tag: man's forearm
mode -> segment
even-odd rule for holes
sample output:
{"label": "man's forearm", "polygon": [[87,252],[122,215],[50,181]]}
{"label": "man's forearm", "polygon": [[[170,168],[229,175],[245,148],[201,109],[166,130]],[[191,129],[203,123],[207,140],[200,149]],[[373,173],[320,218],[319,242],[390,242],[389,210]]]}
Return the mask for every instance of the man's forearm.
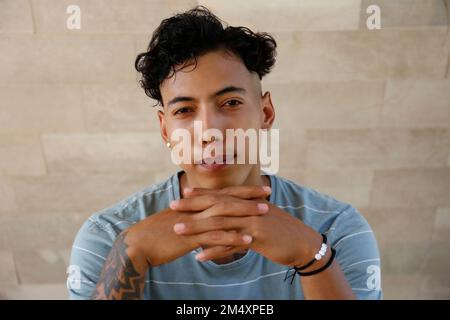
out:
{"label": "man's forearm", "polygon": [[[326,269],[315,274],[307,276],[300,276],[300,282],[305,299],[319,300],[326,299],[334,299],[338,300],[345,299],[357,299],[339,265],[338,261],[335,258],[327,268],[326,264],[330,261],[332,254],[330,245],[324,256],[302,271],[302,273],[308,273],[326,267]],[[296,266],[304,265],[306,260],[308,262],[310,257],[314,257],[320,248],[323,240],[322,235],[316,231],[305,225],[301,224],[302,227],[300,233],[304,235],[310,244],[309,253],[303,253],[303,258],[299,261],[303,261]],[[309,259],[304,258],[305,256]]]}
{"label": "man's forearm", "polygon": [[92,296],[93,299],[106,300],[131,300],[142,299],[145,280],[145,276],[148,266],[145,259],[136,255],[129,247],[125,240],[127,232],[126,230],[117,237],[105,263],[95,290]]}
{"label": "man's forearm", "polygon": [[[300,281],[305,299],[319,300],[324,299],[334,299],[339,300],[356,299],[356,298],[341,269],[337,261],[335,259],[332,264],[328,268],[321,272],[314,275],[304,277],[300,277]],[[323,265],[331,256],[330,250],[328,250],[327,255],[321,260]],[[315,267],[305,271],[310,271],[321,266],[321,264],[318,266],[314,265]]]}

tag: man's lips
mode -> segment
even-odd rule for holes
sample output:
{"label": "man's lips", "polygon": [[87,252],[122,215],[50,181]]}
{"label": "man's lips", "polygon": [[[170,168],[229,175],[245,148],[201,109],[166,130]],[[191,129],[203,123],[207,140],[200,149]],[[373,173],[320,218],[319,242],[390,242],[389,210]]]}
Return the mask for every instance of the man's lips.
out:
{"label": "man's lips", "polygon": [[214,171],[222,169],[228,166],[226,165],[228,164],[217,164],[215,163],[211,164],[203,163],[199,166],[202,168],[208,171]]}
{"label": "man's lips", "polygon": [[223,156],[219,156],[211,158],[203,158],[201,164],[202,165],[207,165],[218,164],[218,165],[222,164],[226,165],[227,164],[233,164],[237,162],[235,161],[236,155],[221,155]]}
{"label": "man's lips", "polygon": [[211,158],[202,159],[202,164],[201,162],[200,167],[208,171],[215,171],[223,169],[231,164],[235,163],[235,160],[236,156],[229,157],[229,160],[233,160],[227,163],[227,159],[225,155],[220,158],[217,157]]}

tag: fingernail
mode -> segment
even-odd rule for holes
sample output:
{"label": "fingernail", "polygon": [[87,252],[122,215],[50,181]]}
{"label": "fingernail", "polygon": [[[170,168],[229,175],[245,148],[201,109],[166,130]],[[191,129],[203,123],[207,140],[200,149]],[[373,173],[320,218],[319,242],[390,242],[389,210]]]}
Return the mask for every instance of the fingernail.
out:
{"label": "fingernail", "polygon": [[185,224],[181,223],[178,223],[174,225],[174,231],[177,233],[183,232],[186,228]]}
{"label": "fingernail", "polygon": [[271,187],[267,186],[263,186],[262,189],[268,193],[272,192],[271,191]]}
{"label": "fingernail", "polygon": [[204,259],[205,255],[204,253],[199,253],[195,256],[196,260],[201,261]]}
{"label": "fingernail", "polygon": [[170,207],[171,209],[175,209],[177,208],[179,204],[179,200],[175,200],[170,203]]}
{"label": "fingernail", "polygon": [[252,241],[252,237],[249,235],[244,235],[243,238],[244,242],[247,243],[251,243]]}
{"label": "fingernail", "polygon": [[259,203],[257,204],[258,210],[260,213],[264,213],[268,211],[269,208],[267,204],[265,203]]}
{"label": "fingernail", "polygon": [[189,188],[184,188],[184,193],[187,194],[192,193],[193,189],[194,188],[187,187]]}

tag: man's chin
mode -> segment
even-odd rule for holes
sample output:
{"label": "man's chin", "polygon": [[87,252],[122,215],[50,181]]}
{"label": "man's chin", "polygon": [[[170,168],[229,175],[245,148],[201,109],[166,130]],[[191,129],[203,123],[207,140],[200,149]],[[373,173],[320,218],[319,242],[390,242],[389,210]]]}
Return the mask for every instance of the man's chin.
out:
{"label": "man's chin", "polygon": [[220,170],[206,171],[199,169],[201,175],[202,183],[206,184],[206,188],[215,189],[219,189],[231,186],[239,185],[239,176],[237,168],[233,168],[232,165],[227,165],[227,167]]}
{"label": "man's chin", "polygon": [[249,173],[251,168],[247,166],[233,164],[231,165],[222,165],[219,167],[207,168],[201,165],[194,165],[194,170],[190,171],[195,175],[195,181],[202,185],[203,188],[216,189],[224,188],[231,186],[242,185]]}

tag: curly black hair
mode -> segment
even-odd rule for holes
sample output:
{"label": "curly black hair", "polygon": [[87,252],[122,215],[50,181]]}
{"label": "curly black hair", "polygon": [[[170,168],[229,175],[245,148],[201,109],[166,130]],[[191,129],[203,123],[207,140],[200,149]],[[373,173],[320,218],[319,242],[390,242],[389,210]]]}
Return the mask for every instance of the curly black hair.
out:
{"label": "curly black hair", "polygon": [[[214,50],[223,49],[233,53],[242,59],[247,69],[258,74],[260,79],[269,73],[275,62],[277,44],[273,37],[267,33],[256,33],[245,27],[223,26],[220,19],[204,6],[197,6],[192,9],[163,20],[159,26],[154,32],[146,52],[140,53],[135,60],[135,69],[143,75],[139,81],[147,96],[157,100],[156,105],[163,105],[160,89],[160,84],[167,78],[172,77],[175,72],[185,67],[187,62],[193,60],[197,66],[197,57]],[[175,70],[175,65],[180,65],[183,67]]]}

